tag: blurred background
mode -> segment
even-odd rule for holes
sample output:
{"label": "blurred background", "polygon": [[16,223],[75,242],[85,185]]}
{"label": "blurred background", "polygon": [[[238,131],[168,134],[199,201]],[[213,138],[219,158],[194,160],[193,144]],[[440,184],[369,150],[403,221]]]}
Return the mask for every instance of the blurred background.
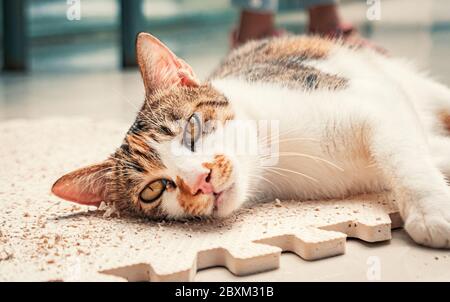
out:
{"label": "blurred background", "polygon": [[[235,27],[239,17],[238,9],[232,6],[229,0],[79,0],[0,0],[0,42],[1,71],[0,76],[0,120],[15,118],[38,118],[52,116],[87,116],[102,119],[116,119],[131,121],[143,100],[143,89],[137,69],[133,67],[134,57],[134,36],[136,31],[148,31],[160,38],[178,55],[190,63],[198,75],[204,79],[230,49],[229,33]],[[375,0],[340,0],[340,10],[345,20],[353,23],[364,36],[387,49],[393,55],[408,58],[424,69],[428,69],[441,82],[450,85],[450,0],[380,0],[380,20],[368,20],[367,13],[369,7]],[[276,22],[278,26],[296,33],[304,33],[307,18],[306,13],[288,0],[280,0]],[[80,15],[76,15],[78,1]]]}

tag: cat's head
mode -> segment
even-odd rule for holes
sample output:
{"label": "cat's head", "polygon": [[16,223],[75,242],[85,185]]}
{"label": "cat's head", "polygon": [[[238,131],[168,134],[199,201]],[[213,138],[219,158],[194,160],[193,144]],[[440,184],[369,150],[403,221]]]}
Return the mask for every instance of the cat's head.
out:
{"label": "cat's head", "polygon": [[83,204],[98,206],[101,201],[115,204],[118,209],[130,209],[134,212],[150,217],[159,217],[164,216],[176,218],[190,216],[226,216],[239,207],[245,199],[248,192],[250,163],[247,155],[238,156],[223,143],[223,130],[235,117],[235,113],[227,98],[207,83],[200,83],[189,65],[179,58],[157,39],[149,34],[140,33],[136,41],[137,58],[146,91],[146,99],[133,124],[127,133],[121,146],[104,162],[79,169],[63,176],[53,185],[52,192],[61,198]]}

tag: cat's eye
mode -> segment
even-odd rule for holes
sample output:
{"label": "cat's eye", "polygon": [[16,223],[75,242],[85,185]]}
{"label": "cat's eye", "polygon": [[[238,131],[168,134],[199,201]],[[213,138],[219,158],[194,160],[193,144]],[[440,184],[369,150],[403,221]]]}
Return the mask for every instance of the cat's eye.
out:
{"label": "cat's eye", "polygon": [[152,203],[158,200],[162,195],[170,183],[171,182],[165,179],[160,179],[154,181],[150,183],[142,190],[140,194],[140,198],[143,203]]}
{"label": "cat's eye", "polygon": [[202,126],[200,116],[196,113],[194,113],[188,120],[183,133],[183,144],[189,149],[193,152],[195,152],[195,146],[199,139],[201,135],[202,130]]}

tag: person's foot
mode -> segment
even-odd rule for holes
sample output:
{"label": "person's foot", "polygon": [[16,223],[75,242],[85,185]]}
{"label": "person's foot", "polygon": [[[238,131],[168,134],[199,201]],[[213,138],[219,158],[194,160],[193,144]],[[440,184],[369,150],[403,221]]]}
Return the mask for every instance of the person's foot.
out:
{"label": "person's foot", "polygon": [[286,33],[281,29],[276,29],[274,19],[274,14],[269,12],[252,12],[243,10],[241,13],[240,19],[239,26],[231,32],[230,37],[230,42],[232,49],[250,40],[255,40],[273,36],[280,36]]}
{"label": "person's foot", "polygon": [[339,30],[343,30],[347,29],[343,27],[343,23],[340,17],[338,10],[337,5],[333,4],[327,5],[322,5],[310,7],[308,11],[309,20],[308,33],[312,34],[327,35],[332,34]]}
{"label": "person's foot", "polygon": [[[340,17],[337,6],[333,4],[331,5],[322,5],[313,7],[308,10],[309,18],[308,34],[314,34],[334,39],[343,39],[347,44],[359,47],[366,47],[371,48],[383,54],[388,53],[385,49],[367,40],[360,36],[354,26],[348,23],[343,22]],[[288,34],[287,30],[275,28],[275,17],[273,13],[267,12],[253,12],[245,10],[241,12],[239,26],[230,33],[230,45],[232,49],[250,40],[254,40],[277,36],[282,36]]]}
{"label": "person's foot", "polygon": [[339,14],[337,5],[332,4],[330,5],[322,5],[313,7],[308,10],[309,18],[308,34],[314,34],[333,39],[343,39],[344,42],[350,45],[358,47],[366,47],[371,48],[382,54],[388,53],[385,49],[362,37],[358,33],[355,27],[351,24],[342,21]]}

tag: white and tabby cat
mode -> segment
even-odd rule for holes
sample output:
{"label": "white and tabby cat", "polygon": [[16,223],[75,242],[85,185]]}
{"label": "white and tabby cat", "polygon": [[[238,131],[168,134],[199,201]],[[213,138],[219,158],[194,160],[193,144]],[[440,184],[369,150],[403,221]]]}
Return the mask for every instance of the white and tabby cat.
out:
{"label": "white and tabby cat", "polygon": [[[361,193],[393,189],[405,197],[397,201],[407,231],[416,242],[433,247],[450,248],[450,191],[444,175],[450,175],[450,90],[428,78],[400,60],[386,57],[367,49],[347,46],[339,42],[313,37],[287,37],[251,42],[232,52],[206,82],[200,82],[189,65],[177,57],[155,37],[142,32],[137,38],[137,57],[146,90],[146,100],[120,147],[104,162],[74,171],[62,177],[54,184],[52,191],[62,198],[84,204],[97,205],[102,201],[115,204],[117,208],[150,217],[227,216],[249,199],[294,198],[300,200],[338,198]],[[220,134],[234,120],[279,120],[279,137],[278,164],[265,167],[262,155],[238,154],[218,143]],[[263,141],[268,140],[255,128],[250,128],[250,137]],[[210,149],[198,152],[200,143]]]}

